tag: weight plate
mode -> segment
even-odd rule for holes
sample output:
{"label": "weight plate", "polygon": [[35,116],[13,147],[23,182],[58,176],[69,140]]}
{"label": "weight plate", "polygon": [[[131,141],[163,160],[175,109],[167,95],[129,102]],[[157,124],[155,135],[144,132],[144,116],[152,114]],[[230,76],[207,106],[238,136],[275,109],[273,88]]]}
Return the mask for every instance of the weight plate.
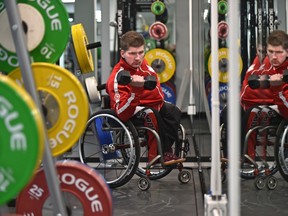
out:
{"label": "weight plate", "polygon": [[[69,71],[56,65],[48,63],[33,63],[32,65],[33,75],[35,80],[36,86],[42,101],[42,105],[47,112],[46,118],[46,126],[48,130],[49,141],[53,156],[61,155],[71,148],[78,140],[84,130],[89,114],[89,105],[86,93],[79,80]],[[10,77],[17,81],[18,85],[23,85],[20,68],[17,68],[8,75]]]}
{"label": "weight plate", "polygon": [[156,41],[153,39],[147,38],[149,39],[145,39],[145,52],[149,52],[148,51],[156,48]]}
{"label": "weight plate", "polygon": [[160,15],[164,13],[165,9],[165,4],[162,2],[158,0],[154,2],[151,4],[151,12],[156,15]]}
{"label": "weight plate", "polygon": [[[109,188],[102,176],[93,169],[77,161],[68,160],[64,161],[59,161],[56,163],[56,167],[61,188],[66,206],[71,215],[87,215],[91,216],[95,215],[112,216],[112,196]],[[53,207],[50,196],[49,189],[46,182],[44,170],[40,169],[36,174],[33,180],[21,192],[17,198],[16,203],[16,213],[28,215],[35,215],[40,216],[49,215],[53,215]]]}
{"label": "weight plate", "polygon": [[229,31],[229,27],[227,23],[228,22],[222,21],[218,23],[218,36],[220,39],[225,40],[228,36]]}
{"label": "weight plate", "polygon": [[220,0],[218,3],[218,13],[222,15],[225,15],[228,11],[228,5],[227,1],[224,0]]}
{"label": "weight plate", "polygon": [[[229,65],[228,53],[229,49],[227,48],[220,48],[218,51],[219,70],[219,82],[226,83],[228,82],[228,63]],[[243,66],[243,62],[241,57],[240,54],[238,54],[239,68],[238,74],[240,75],[242,71]],[[210,55],[208,61],[208,70],[211,77],[212,77],[212,71],[211,67],[212,61],[212,55]],[[234,73],[234,70],[233,71]]]}
{"label": "weight plate", "polygon": [[[219,106],[220,112],[221,112],[227,103],[228,93],[228,84],[226,83],[219,83],[219,102],[220,102]],[[206,91],[209,105],[210,111],[212,108],[211,100],[212,98],[211,83],[210,82],[208,86],[206,86]]]}
{"label": "weight plate", "polygon": [[88,44],[88,39],[85,32],[84,28],[82,24],[75,24],[77,25],[72,25],[71,28],[72,39],[76,56],[78,61],[79,66],[82,73],[86,73],[94,71],[94,66],[93,59],[91,51],[87,49],[86,45]]}
{"label": "weight plate", "polygon": [[165,83],[161,83],[162,90],[164,94],[164,98],[166,102],[167,101],[173,104],[176,104],[176,96],[175,92],[172,87],[168,85],[170,84]]}
{"label": "weight plate", "polygon": [[156,40],[163,40],[167,38],[168,36],[168,30],[165,24],[161,22],[157,21],[152,24],[151,25],[149,29],[149,33],[150,37]]}
{"label": "weight plate", "polygon": [[14,198],[30,180],[39,164],[40,160],[42,159],[44,143],[43,136],[44,130],[40,113],[29,94],[22,88],[17,85],[13,80],[6,76],[0,74],[0,132],[1,130],[0,142],[0,205]]}
{"label": "weight plate", "polygon": [[112,138],[110,131],[106,131],[102,129],[103,127],[103,118],[97,118],[96,117],[95,122],[96,129],[100,144],[101,144],[103,156],[104,160],[114,159],[118,157],[117,153],[115,150],[114,144]]}
{"label": "weight plate", "polygon": [[162,49],[157,48],[149,51],[145,54],[145,58],[150,66],[156,71],[160,80],[160,83],[162,83],[166,82],[173,76],[175,72],[176,66],[175,60],[171,53],[163,49]]}
{"label": "weight plate", "polygon": [[97,85],[98,86],[96,78],[93,76],[91,77],[89,77],[85,79],[85,83],[87,92],[88,93],[89,101],[92,103],[97,103],[101,101],[101,97],[100,93],[97,89]]}
{"label": "weight plate", "polygon": [[219,95],[220,107],[220,111],[224,108],[227,103],[228,95],[228,87],[227,83],[220,83],[219,86]]}
{"label": "weight plate", "polygon": [[[36,62],[47,62],[54,63],[59,59],[66,47],[69,40],[70,30],[70,24],[68,20],[68,15],[64,6],[61,1],[57,0],[53,1],[39,1],[17,0],[17,6],[18,6],[23,27],[27,40],[27,47],[31,57],[31,61]],[[10,73],[11,71],[19,66],[18,58],[16,53],[13,39],[8,20],[7,12],[4,4],[4,0],[0,0],[0,21],[1,25],[0,32],[0,70],[6,73]]]}

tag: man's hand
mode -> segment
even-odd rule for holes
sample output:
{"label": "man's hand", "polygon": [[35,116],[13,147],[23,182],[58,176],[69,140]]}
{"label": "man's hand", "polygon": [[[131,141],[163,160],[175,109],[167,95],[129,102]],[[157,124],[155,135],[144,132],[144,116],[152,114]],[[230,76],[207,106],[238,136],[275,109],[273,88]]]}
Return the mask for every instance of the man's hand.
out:
{"label": "man's hand", "polygon": [[130,85],[134,87],[143,87],[144,85],[144,83],[145,81],[143,76],[135,75],[130,76],[132,77],[132,79]]}
{"label": "man's hand", "polygon": [[271,75],[269,79],[271,87],[272,86],[279,86],[283,84],[283,75],[281,74],[273,74],[275,75]]}

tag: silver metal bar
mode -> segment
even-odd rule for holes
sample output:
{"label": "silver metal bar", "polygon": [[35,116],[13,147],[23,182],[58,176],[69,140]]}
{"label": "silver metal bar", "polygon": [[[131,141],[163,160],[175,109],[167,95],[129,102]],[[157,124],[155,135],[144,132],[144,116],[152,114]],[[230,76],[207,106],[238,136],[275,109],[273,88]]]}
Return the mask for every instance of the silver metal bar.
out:
{"label": "silver metal bar", "polygon": [[212,150],[211,157],[212,161],[210,185],[211,185],[211,194],[219,197],[222,193],[221,177],[220,158],[220,137],[219,133],[220,129],[220,118],[219,113],[220,109],[219,92],[219,77],[218,47],[219,47],[217,26],[218,24],[218,11],[217,0],[213,0],[211,3],[211,44],[212,66],[212,96],[211,100],[212,114],[212,133],[211,140]]}
{"label": "silver metal bar", "polygon": [[228,68],[229,90],[228,95],[228,147],[229,167],[228,172],[229,176],[228,181],[229,203],[229,211],[228,215],[239,216],[240,214],[240,200],[241,196],[240,185],[239,167],[240,149],[240,96],[240,76],[238,76],[239,66],[240,68],[239,59],[239,46],[237,41],[240,36],[240,12],[239,8],[240,0],[234,0],[229,2],[228,11],[228,25],[230,28],[233,27],[233,31],[229,31],[228,40],[229,53],[228,57],[229,61]]}

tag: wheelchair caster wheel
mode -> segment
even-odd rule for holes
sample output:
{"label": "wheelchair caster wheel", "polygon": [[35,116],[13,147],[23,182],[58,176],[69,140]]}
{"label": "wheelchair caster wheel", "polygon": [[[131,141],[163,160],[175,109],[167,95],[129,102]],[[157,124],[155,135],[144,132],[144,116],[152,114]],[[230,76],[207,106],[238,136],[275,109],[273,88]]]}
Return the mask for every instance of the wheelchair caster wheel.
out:
{"label": "wheelchair caster wheel", "polygon": [[277,187],[278,183],[277,179],[273,176],[269,176],[271,177],[268,177],[266,184],[267,188],[271,190],[273,190]]}
{"label": "wheelchair caster wheel", "polygon": [[149,179],[145,177],[143,177],[139,179],[137,183],[138,188],[143,191],[146,191],[150,188],[151,184]]}
{"label": "wheelchair caster wheel", "polygon": [[260,176],[258,177],[257,177],[255,181],[255,185],[257,189],[262,190],[265,186],[265,178]]}
{"label": "wheelchair caster wheel", "polygon": [[189,182],[191,178],[191,174],[187,171],[183,171],[179,172],[178,176],[178,180],[182,183],[185,184]]}

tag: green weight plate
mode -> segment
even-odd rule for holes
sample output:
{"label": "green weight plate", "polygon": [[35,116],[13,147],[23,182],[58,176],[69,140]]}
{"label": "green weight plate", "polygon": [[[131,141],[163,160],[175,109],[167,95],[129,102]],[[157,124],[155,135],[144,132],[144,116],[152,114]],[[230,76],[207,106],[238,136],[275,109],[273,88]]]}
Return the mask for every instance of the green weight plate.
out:
{"label": "green weight plate", "polygon": [[148,52],[148,51],[156,48],[156,41],[153,39],[147,38],[149,39],[145,39],[145,51]]}
{"label": "green weight plate", "polygon": [[227,4],[226,0],[220,0],[218,3],[218,13],[222,15],[225,15],[228,11],[228,2]]}
{"label": "green weight plate", "polygon": [[[17,0],[17,5],[19,9],[21,19],[24,31],[27,38],[27,46],[32,62],[44,62],[55,63],[60,57],[66,48],[70,35],[70,24],[68,19],[68,15],[64,6],[60,0],[45,1]],[[16,53],[8,18],[7,11],[4,4],[4,0],[0,0],[0,21],[1,25],[0,32],[0,70],[6,73],[10,72],[14,69],[19,66],[18,58]]]}
{"label": "green weight plate", "polygon": [[158,0],[154,2],[153,2],[151,6],[151,12],[155,14],[156,15],[160,15],[164,13],[165,9],[165,4],[162,2]]}
{"label": "green weight plate", "polygon": [[12,79],[4,75],[0,75],[0,154],[0,205],[3,204],[16,196],[22,190],[32,177],[42,158],[44,141],[42,137],[44,132],[43,125],[41,121],[41,116],[29,94],[15,83]]}

